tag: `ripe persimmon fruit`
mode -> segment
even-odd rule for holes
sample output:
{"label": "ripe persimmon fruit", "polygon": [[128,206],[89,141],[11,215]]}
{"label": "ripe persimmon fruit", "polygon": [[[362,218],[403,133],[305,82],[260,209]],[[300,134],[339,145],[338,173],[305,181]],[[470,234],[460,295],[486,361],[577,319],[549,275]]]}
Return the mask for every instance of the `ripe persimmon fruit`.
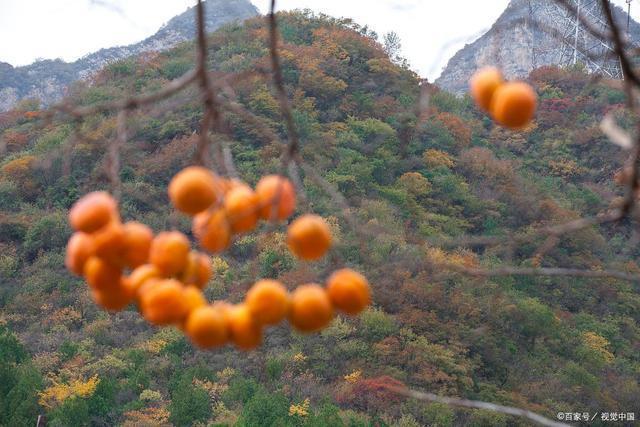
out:
{"label": "ripe persimmon fruit", "polygon": [[148,262],[151,243],[153,239],[153,231],[147,226],[138,222],[129,222],[123,225],[124,234],[123,257],[125,265],[130,268],[134,269]]}
{"label": "ripe persimmon fruit", "polygon": [[133,301],[134,297],[133,290],[127,280],[123,277],[118,285],[108,290],[104,290],[92,289],[92,297],[97,304],[109,311],[121,311]]}
{"label": "ripe persimmon fruit", "polygon": [[82,275],[85,263],[95,252],[95,245],[92,238],[89,234],[82,232],[76,232],[71,237],[68,242],[66,249],[65,265],[69,270],[77,275]]}
{"label": "ripe persimmon fruit", "polygon": [[247,294],[245,299],[245,303],[250,313],[257,323],[265,325],[273,325],[278,323],[286,317],[289,306],[289,297],[288,292],[282,283],[274,280],[261,280],[254,284]]}
{"label": "ripe persimmon fruit", "polygon": [[537,104],[537,95],[533,88],[528,84],[523,82],[510,82],[502,85],[495,92],[492,99],[490,109],[492,117],[500,124],[508,128],[515,129],[520,129],[526,127],[532,120],[536,110]]}
{"label": "ripe persimmon fruit", "polygon": [[184,320],[187,314],[187,307],[183,299],[183,286],[179,281],[171,279],[165,279],[154,283],[153,286],[145,287],[141,294],[140,305],[143,316],[151,323],[158,326],[173,324],[177,324]]}
{"label": "ripe persimmon fruit", "polygon": [[114,198],[105,192],[93,192],[84,196],[75,203],[70,210],[69,215],[69,220],[71,225],[75,230],[90,233],[95,232],[113,220],[118,218],[117,203]]}
{"label": "ripe persimmon fruit", "polygon": [[225,195],[230,191],[238,187],[251,188],[248,184],[239,179],[235,178],[230,178],[232,179],[225,179],[223,184],[224,192]]}
{"label": "ripe persimmon fruit", "polygon": [[161,273],[166,276],[171,276],[181,273],[187,266],[190,249],[190,243],[186,236],[180,232],[176,231],[159,233],[152,241],[149,256],[149,261],[156,266]]}
{"label": "ripe persimmon fruit", "polygon": [[304,260],[316,260],[323,257],[332,244],[332,237],[330,229],[328,225],[324,219],[316,215],[307,214],[298,218],[289,226],[287,234],[287,243],[289,248],[295,255]]}
{"label": "ripe persimmon fruit", "polygon": [[292,294],[289,315],[289,321],[294,328],[304,333],[309,333],[319,331],[330,323],[333,318],[334,313],[331,301],[327,293],[320,285],[314,284],[300,285]]}
{"label": "ripe persimmon fruit", "polygon": [[228,321],[224,311],[217,307],[209,305],[205,305],[195,309],[188,316],[185,323],[185,331],[195,345],[204,349],[222,346],[228,342],[229,338],[229,330]]}
{"label": "ripe persimmon fruit", "polygon": [[181,276],[181,281],[186,285],[193,285],[202,290],[207,284],[212,274],[212,269],[211,258],[207,255],[193,250],[189,255],[187,265]]}
{"label": "ripe persimmon fruit", "polygon": [[258,207],[256,194],[247,186],[237,186],[229,191],[226,195],[224,201],[224,209],[231,228],[234,233],[243,233],[252,231],[256,226],[258,219]]}
{"label": "ripe persimmon fruit", "polygon": [[342,269],[333,273],[328,280],[327,287],[327,292],[334,307],[350,315],[356,315],[366,308],[371,303],[370,287],[368,281],[362,274],[350,269]]}
{"label": "ripe persimmon fruit", "polygon": [[240,349],[246,351],[252,350],[258,347],[262,341],[262,326],[254,319],[246,305],[240,304],[229,309],[228,313],[230,336],[234,344]]}
{"label": "ripe persimmon fruit", "polygon": [[169,198],[175,207],[182,212],[189,215],[194,215],[205,210],[217,202],[224,193],[224,187],[220,179],[211,170],[198,166],[192,166],[184,169],[176,175],[171,181],[168,188]]}
{"label": "ripe persimmon fruit", "polygon": [[259,215],[261,219],[277,222],[285,220],[293,214],[296,204],[296,196],[294,187],[289,179],[276,175],[269,175],[262,178],[258,183],[256,187],[256,192],[259,208]]}
{"label": "ripe persimmon fruit", "polygon": [[96,256],[92,256],[85,262],[83,272],[87,282],[94,290],[104,291],[108,291],[115,288],[120,285],[122,274],[121,268],[112,265],[103,259]]}
{"label": "ripe persimmon fruit", "polygon": [[129,276],[128,280],[136,298],[139,298],[142,292],[143,286],[148,282],[153,279],[160,279],[162,276],[161,272],[157,268],[157,267],[151,264],[145,264],[134,269]]}
{"label": "ripe persimmon fruit", "polygon": [[92,234],[95,247],[95,254],[115,266],[124,267],[125,263],[125,245],[126,241],[125,230],[122,224],[117,220],[113,220],[97,231]]}
{"label": "ripe persimmon fruit", "polygon": [[203,293],[199,288],[195,286],[190,285],[183,288],[183,294],[182,299],[184,304],[186,308],[186,312],[189,313],[198,308],[207,304],[207,301]]}
{"label": "ripe persimmon fruit", "polygon": [[218,209],[212,212],[206,211],[197,215],[193,221],[193,233],[196,237],[203,248],[212,253],[218,253],[223,251],[228,248],[231,242],[231,229],[224,210]]}
{"label": "ripe persimmon fruit", "polygon": [[502,73],[496,67],[484,67],[476,72],[470,79],[470,92],[476,103],[480,108],[488,112],[491,106],[491,101],[497,89],[505,82]]}

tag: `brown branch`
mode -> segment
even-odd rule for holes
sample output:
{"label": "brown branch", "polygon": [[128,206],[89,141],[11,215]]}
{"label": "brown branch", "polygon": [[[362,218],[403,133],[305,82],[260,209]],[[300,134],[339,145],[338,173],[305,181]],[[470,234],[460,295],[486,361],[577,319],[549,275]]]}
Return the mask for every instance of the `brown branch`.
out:
{"label": "brown branch", "polygon": [[475,247],[505,245],[513,245],[530,242],[541,237],[560,237],[566,234],[584,229],[589,227],[619,221],[625,216],[622,210],[617,209],[602,213],[593,217],[581,218],[557,225],[544,227],[537,230],[532,233],[524,234],[509,233],[503,236],[467,236],[459,238],[436,242],[432,242],[448,247],[453,247],[468,246]]}
{"label": "brown branch", "polygon": [[[622,34],[615,21],[609,0],[601,0],[602,5],[606,19],[611,28],[612,38],[616,53],[619,57],[625,80],[625,88],[629,109],[638,117],[638,108],[634,93],[634,86],[640,89],[640,78],[637,74],[625,50],[625,44]],[[640,177],[639,167],[640,159],[640,119],[637,124],[637,134],[636,139],[626,166],[631,169],[631,175],[627,187],[627,193],[622,208],[623,216],[627,216],[634,208],[636,201],[636,195],[640,187],[638,180]]]}
{"label": "brown branch", "polygon": [[486,402],[450,397],[441,396],[431,393],[417,391],[406,388],[392,387],[387,387],[387,389],[400,395],[422,401],[441,403],[447,405],[474,409],[478,409],[501,413],[518,417],[525,418],[538,424],[543,426],[560,427],[567,427],[568,424],[555,421],[528,410]]}
{"label": "brown branch", "polygon": [[60,103],[51,107],[50,112],[44,116],[51,116],[57,112],[67,114],[79,118],[95,114],[126,109],[134,109],[163,100],[176,93],[182,90],[197,80],[198,75],[196,70],[191,70],[178,79],[172,81],[158,91],[131,97],[123,100],[111,101],[84,107],[73,107],[66,102]]}
{"label": "brown branch", "polygon": [[[196,151],[197,156],[196,161],[201,164],[210,167],[210,155],[209,151],[210,139],[209,132],[212,128],[216,132],[220,126],[220,115],[215,93],[209,76],[207,64],[207,53],[208,51],[206,33],[206,25],[204,7],[202,0],[198,0],[196,9],[197,15],[197,65],[196,70],[202,94],[202,101],[204,110],[198,147]],[[224,169],[223,161],[222,149],[218,146],[220,152],[217,158]]]}
{"label": "brown branch", "polygon": [[451,264],[443,264],[442,267],[452,271],[472,276],[483,277],[518,276],[538,276],[561,277],[605,278],[613,278],[626,281],[636,282],[640,282],[640,275],[632,274],[616,270],[591,270],[568,268],[529,268],[507,267],[500,267],[493,269],[470,268]]}
{"label": "brown branch", "polygon": [[286,151],[284,153],[282,161],[283,169],[287,168],[289,161],[297,155],[300,149],[300,144],[299,137],[292,114],[288,97],[286,92],[278,50],[278,32],[277,21],[275,13],[276,4],[276,0],[271,0],[270,12],[268,16],[270,41],[270,53],[274,83],[276,88],[279,103],[286,123],[289,141]]}
{"label": "brown branch", "polygon": [[114,197],[118,200],[120,199],[122,190],[122,185],[120,177],[120,148],[126,144],[127,140],[127,130],[126,125],[128,112],[124,109],[118,112],[116,126],[116,138],[109,143],[109,153],[108,172]]}

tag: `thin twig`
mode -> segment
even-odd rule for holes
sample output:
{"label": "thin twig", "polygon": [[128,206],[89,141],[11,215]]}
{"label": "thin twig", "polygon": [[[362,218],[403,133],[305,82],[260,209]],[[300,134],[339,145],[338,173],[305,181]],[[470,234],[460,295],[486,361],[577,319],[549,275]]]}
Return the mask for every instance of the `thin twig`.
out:
{"label": "thin twig", "polygon": [[483,277],[518,276],[538,276],[561,277],[607,278],[612,278],[634,282],[640,282],[640,275],[627,273],[616,270],[590,270],[570,268],[529,268],[507,267],[499,267],[492,269],[471,268],[449,264],[442,264],[443,268],[472,276]]}
{"label": "thin twig", "polygon": [[287,148],[284,153],[282,161],[283,170],[286,170],[291,159],[295,157],[299,151],[300,147],[299,137],[292,114],[291,108],[284,84],[281,65],[278,50],[278,34],[277,19],[275,14],[276,0],[271,0],[270,12],[268,16],[270,41],[270,53],[274,82],[276,89],[279,103],[286,123],[289,141]]}
{"label": "thin twig", "polygon": [[116,138],[109,143],[109,175],[114,197],[117,201],[121,198],[122,186],[120,175],[120,151],[121,147],[126,145],[127,141],[127,130],[126,126],[128,109],[118,111],[116,127]]}
{"label": "thin twig", "polygon": [[[206,33],[206,25],[204,7],[202,0],[198,0],[196,9],[197,15],[197,67],[196,69],[201,89],[203,107],[204,111],[199,142],[196,152],[197,157],[196,161],[210,168],[210,155],[209,151],[210,139],[209,132],[212,128],[216,132],[220,126],[220,115],[214,90],[210,80],[207,63],[207,53],[208,51]],[[218,159],[222,164],[222,151],[220,148]]]}
{"label": "thin twig", "polygon": [[122,100],[113,101],[82,107],[74,107],[65,102],[60,103],[51,107],[45,117],[50,116],[56,112],[63,113],[79,118],[95,114],[126,109],[134,109],[163,100],[180,91],[196,81],[198,75],[196,70],[191,70],[178,79],[172,81],[156,92],[141,95]]}
{"label": "thin twig", "polygon": [[555,421],[528,410],[486,402],[450,397],[441,396],[431,393],[417,391],[406,388],[392,387],[387,387],[389,390],[406,397],[424,401],[441,403],[446,405],[476,409],[486,410],[524,418],[543,426],[558,427],[567,427],[568,424]]}

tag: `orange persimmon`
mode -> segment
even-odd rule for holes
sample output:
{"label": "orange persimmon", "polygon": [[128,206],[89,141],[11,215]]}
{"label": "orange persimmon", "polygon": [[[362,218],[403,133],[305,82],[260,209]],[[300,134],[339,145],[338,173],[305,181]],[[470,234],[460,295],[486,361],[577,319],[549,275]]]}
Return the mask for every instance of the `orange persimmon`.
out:
{"label": "orange persimmon", "polygon": [[143,291],[143,288],[147,283],[153,279],[158,279],[162,278],[162,274],[154,265],[150,264],[145,264],[134,269],[129,276],[128,280],[134,292],[135,297],[138,299]]}
{"label": "orange persimmon", "polygon": [[124,232],[123,259],[127,267],[134,269],[148,262],[151,243],[153,239],[153,231],[147,226],[138,222],[129,222],[123,225]]}
{"label": "orange persimmon", "polygon": [[249,232],[256,227],[258,219],[258,207],[256,195],[249,187],[241,186],[237,186],[229,191],[226,195],[224,201],[224,209],[231,228],[234,233],[240,233]]}
{"label": "orange persimmon", "polygon": [[149,256],[150,263],[154,264],[163,275],[170,276],[181,273],[187,266],[190,249],[190,243],[186,236],[180,232],[176,231],[159,233],[152,241]]}
{"label": "orange persimmon", "polygon": [[184,327],[186,333],[190,338],[194,344],[203,349],[222,346],[228,342],[229,338],[229,331],[228,320],[225,314],[225,311],[215,306],[206,305],[197,308],[190,313],[186,320]]}
{"label": "orange persimmon", "polygon": [[71,237],[68,242],[66,249],[65,265],[69,270],[77,275],[82,275],[85,263],[95,252],[95,245],[92,238],[89,234],[82,232],[76,232]]}
{"label": "orange persimmon", "polygon": [[368,281],[362,274],[350,269],[342,269],[333,273],[328,280],[327,287],[327,292],[332,303],[336,308],[350,315],[356,315],[366,308],[371,303],[370,288]]}
{"label": "orange persimmon", "polygon": [[175,176],[171,181],[168,188],[169,197],[174,206],[183,213],[190,215],[194,215],[205,210],[217,202],[224,193],[224,187],[220,179],[211,171],[205,168],[197,166],[192,166],[184,169]]}
{"label": "orange persimmon", "polygon": [[133,301],[134,297],[134,292],[126,278],[123,277],[118,285],[108,290],[104,290],[92,289],[92,297],[97,304],[108,311],[121,311]]}
{"label": "orange persimmon", "polygon": [[331,301],[327,293],[320,285],[314,284],[301,285],[292,293],[289,314],[289,321],[293,327],[301,332],[306,333],[316,332],[327,326],[333,318],[334,313]]}
{"label": "orange persimmon", "polygon": [[125,247],[126,239],[125,230],[122,224],[119,221],[115,220],[107,224],[99,230],[93,233],[92,236],[95,247],[95,255],[102,258],[111,264],[120,267],[125,267]]}
{"label": "orange persimmon", "polygon": [[292,253],[304,260],[316,260],[323,257],[332,244],[332,237],[330,229],[324,219],[316,215],[307,214],[298,218],[289,226],[287,234],[287,243]]}
{"label": "orange persimmon", "polygon": [[489,111],[492,99],[497,89],[504,83],[504,79],[500,70],[494,67],[486,67],[477,71],[470,79],[470,92],[476,103],[480,108],[486,111]]}
{"label": "orange persimmon", "polygon": [[228,248],[231,242],[231,229],[224,210],[219,209],[212,212],[206,211],[197,215],[194,219],[193,224],[193,233],[196,237],[203,248],[212,253],[218,253],[223,251]]}
{"label": "orange persimmon", "polygon": [[257,323],[265,325],[273,325],[278,323],[286,317],[289,305],[289,296],[287,290],[282,283],[274,280],[261,280],[254,284],[247,294],[244,302]]}
{"label": "orange persimmon", "polygon": [[194,251],[189,254],[187,265],[180,278],[185,285],[194,285],[200,289],[203,289],[207,284],[212,274],[212,268],[211,259],[208,255]]}
{"label": "orange persimmon", "polygon": [[258,183],[256,187],[256,192],[259,208],[259,215],[261,219],[272,221],[282,221],[291,216],[295,209],[296,203],[296,196],[294,187],[289,179],[276,175],[269,175],[262,178]]}
{"label": "orange persimmon", "polygon": [[259,323],[255,321],[251,313],[246,305],[242,304],[233,307],[229,309],[228,313],[230,336],[234,344],[240,349],[246,351],[254,349],[260,345],[262,341],[262,329]]}
{"label": "orange persimmon", "polygon": [[184,304],[186,308],[187,313],[190,313],[194,310],[198,308],[207,304],[207,301],[202,291],[198,287],[189,285],[183,289],[183,294],[182,299]]}
{"label": "orange persimmon", "polygon": [[493,96],[490,109],[492,117],[501,125],[512,129],[520,129],[526,127],[532,120],[536,110],[537,104],[537,95],[533,88],[528,84],[523,82],[510,82],[504,84],[498,88]]}
{"label": "orange persimmon", "polygon": [[187,307],[183,298],[183,285],[179,281],[171,279],[166,279],[156,282],[151,286],[145,287],[141,293],[140,304],[143,316],[151,323],[158,326],[173,324],[177,324],[184,320],[187,314]]}
{"label": "orange persimmon", "polygon": [[120,268],[112,265],[101,258],[94,256],[92,256],[85,262],[83,272],[87,282],[94,290],[107,291],[116,288],[121,283],[122,272]]}
{"label": "orange persimmon", "polygon": [[118,218],[117,203],[114,198],[105,192],[93,192],[84,196],[75,203],[70,210],[69,215],[69,220],[72,227],[76,230],[91,233],[98,230],[106,225],[113,220]]}

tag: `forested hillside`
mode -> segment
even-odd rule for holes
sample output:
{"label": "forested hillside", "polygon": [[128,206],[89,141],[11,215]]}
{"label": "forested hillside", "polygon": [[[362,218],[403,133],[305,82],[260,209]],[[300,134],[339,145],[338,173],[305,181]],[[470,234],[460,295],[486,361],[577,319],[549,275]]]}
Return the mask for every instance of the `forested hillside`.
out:
{"label": "forested hillside", "polygon": [[[57,115],[50,119],[32,101],[0,116],[2,155],[0,162],[0,426],[34,426],[38,415],[46,415],[49,425],[176,425],[307,426],[528,425],[525,421],[505,415],[420,402],[395,395],[384,386],[402,383],[415,389],[523,407],[554,418],[557,412],[637,412],[640,389],[640,299],[637,282],[601,278],[529,277],[477,278],[447,268],[508,265],[606,269],[640,273],[636,231],[626,222],[580,230],[539,252],[543,237],[512,248],[506,242],[496,245],[450,244],[468,235],[503,236],[516,232],[526,235],[539,227],[599,213],[623,195],[613,179],[625,156],[598,128],[605,113],[612,113],[624,127],[631,124],[618,83],[595,80],[578,70],[537,69],[528,78],[541,98],[535,123],[520,133],[499,128],[466,98],[459,98],[421,81],[412,71],[392,63],[373,34],[349,21],[299,12],[279,14],[283,73],[301,143],[301,158],[345,196],[349,211],[302,170],[306,201],[299,202],[298,213],[311,211],[328,218],[337,241],[330,257],[314,265],[295,260],[286,248],[282,227],[266,226],[237,240],[227,254],[213,258],[215,275],[205,291],[208,299],[240,300],[257,278],[278,278],[289,287],[324,279],[337,263],[365,272],[373,288],[373,307],[356,319],[339,317],[321,335],[301,336],[284,327],[270,330],[261,349],[244,354],[230,347],[210,352],[197,351],[178,330],[147,327],[133,306],[121,314],[108,314],[92,304],[86,285],[64,269],[64,248],[71,233],[66,211],[82,194],[98,189],[111,190],[105,163],[109,142],[115,138],[116,117],[104,112],[79,121]],[[256,116],[248,117],[226,107],[224,124],[230,136],[216,135],[213,142],[229,144],[239,176],[254,186],[261,175],[281,171],[279,142],[268,137],[265,127],[284,137],[286,132],[270,77],[268,29],[263,18],[258,18],[225,27],[210,36],[209,64],[229,106],[236,101]],[[122,219],[143,221],[156,231],[175,228],[191,235],[189,220],[169,207],[166,185],[179,170],[193,163],[202,111],[196,88],[129,115],[127,145],[123,147],[119,171],[122,182]],[[194,67],[195,46],[186,44],[165,53],[125,60],[106,67],[89,85],[77,84],[67,102],[86,106],[156,89]]]}

